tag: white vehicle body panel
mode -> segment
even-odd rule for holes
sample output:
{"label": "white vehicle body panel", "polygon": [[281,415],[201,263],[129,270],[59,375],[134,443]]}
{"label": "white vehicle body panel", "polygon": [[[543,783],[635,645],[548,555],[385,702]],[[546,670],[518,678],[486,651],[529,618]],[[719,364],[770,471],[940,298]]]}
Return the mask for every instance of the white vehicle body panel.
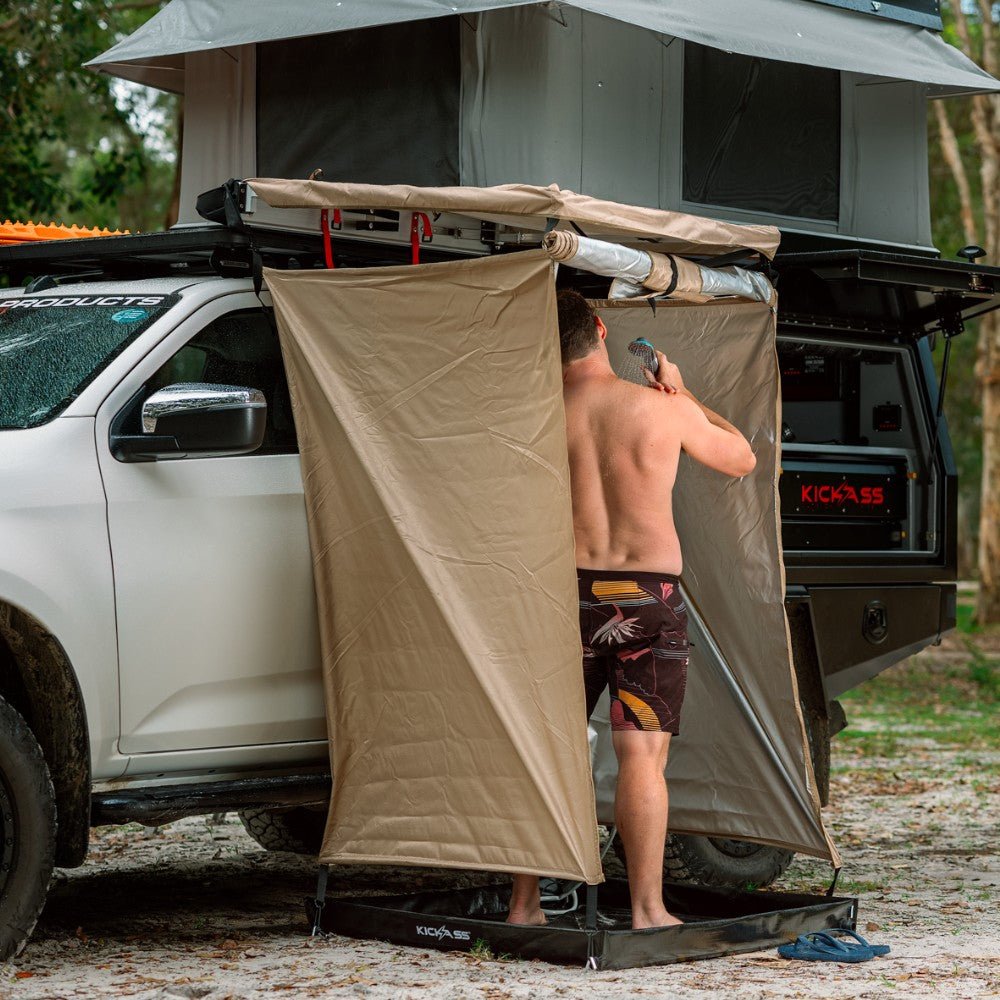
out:
{"label": "white vehicle body panel", "polygon": [[[61,642],[80,686],[88,722],[94,782],[218,774],[325,764],[327,754],[314,593],[298,456],[291,454],[136,463],[117,463],[109,449],[110,421],[150,375],[208,323],[227,312],[259,306],[247,280],[197,277],[73,284],[73,295],[180,293],[179,302],[122,351],[54,420],[33,429],[0,431],[0,598],[34,617]],[[0,301],[23,296],[20,289],[0,292]]]}
{"label": "white vehicle body panel", "polygon": [[[126,755],[261,746],[260,754],[239,753],[243,766],[275,762],[266,745],[303,743],[301,757],[306,760],[322,755],[326,732],[319,668],[319,650],[309,548],[298,455],[275,455],[185,459],[123,464],[112,457],[107,440],[112,419],[144,382],[185,343],[216,317],[259,304],[251,294],[218,297],[178,325],[133,367],[100,407],[95,428],[97,452],[106,491],[117,609],[121,690],[121,749]],[[196,754],[189,767],[201,766],[203,758]]]}
{"label": "white vehicle body panel", "polygon": [[86,710],[94,778],[113,778],[124,772],[126,761],[117,755],[118,717],[118,685],[115,607],[104,493],[95,456],[92,419],[62,417],[36,428],[0,431],[0,539],[0,600],[14,605],[37,620],[61,644],[75,672]]}

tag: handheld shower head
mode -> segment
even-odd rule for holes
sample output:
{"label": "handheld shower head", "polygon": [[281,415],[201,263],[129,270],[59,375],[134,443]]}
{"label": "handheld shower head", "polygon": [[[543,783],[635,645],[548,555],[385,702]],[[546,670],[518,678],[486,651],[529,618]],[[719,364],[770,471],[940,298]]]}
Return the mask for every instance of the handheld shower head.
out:
{"label": "handheld shower head", "polygon": [[627,345],[627,353],[620,365],[616,374],[621,378],[639,385],[648,386],[649,382],[645,374],[647,370],[654,376],[658,370],[659,365],[653,345],[646,338],[638,338]]}

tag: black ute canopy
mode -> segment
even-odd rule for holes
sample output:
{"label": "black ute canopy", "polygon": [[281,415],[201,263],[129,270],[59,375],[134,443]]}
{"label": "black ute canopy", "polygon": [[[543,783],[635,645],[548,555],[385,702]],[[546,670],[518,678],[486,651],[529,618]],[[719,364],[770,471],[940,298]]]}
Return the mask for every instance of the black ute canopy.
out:
{"label": "black ute canopy", "polygon": [[779,278],[779,319],[783,326],[827,329],[891,337],[904,336],[914,339],[939,332],[951,337],[961,331],[965,322],[1000,307],[1000,268],[966,262],[926,258],[860,249],[778,255],[774,262]]}

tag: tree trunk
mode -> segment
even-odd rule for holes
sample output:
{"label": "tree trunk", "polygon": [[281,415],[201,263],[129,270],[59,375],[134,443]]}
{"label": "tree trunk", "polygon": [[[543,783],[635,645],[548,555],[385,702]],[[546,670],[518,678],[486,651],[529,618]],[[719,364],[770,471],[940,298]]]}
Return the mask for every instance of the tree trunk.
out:
{"label": "tree trunk", "polygon": [[[983,468],[981,488],[979,555],[979,593],[975,617],[978,624],[1000,624],[1000,319],[994,311],[980,319],[977,372],[981,393],[983,440]],[[991,142],[979,142],[985,243],[989,263],[996,265],[1000,260],[1000,149],[998,143],[1000,132],[995,99],[980,95],[980,109],[989,129]]]}
{"label": "tree trunk", "polygon": [[[977,374],[981,390],[983,441],[979,550],[979,592],[975,617],[979,624],[1000,623],[1000,320],[994,311],[980,319],[978,347]],[[994,94],[978,94],[971,98],[971,120],[980,160],[984,243],[988,263],[1000,263],[1000,99]],[[943,13],[952,17],[960,50],[994,76],[1000,69],[1000,52],[993,0],[978,0],[974,6],[955,0],[950,0],[943,5]],[[957,142],[948,148],[949,123],[946,114],[939,112],[945,155],[955,174],[961,198],[965,196],[956,166]],[[978,19],[979,38],[972,28],[973,17]],[[967,226],[963,205],[963,225]]]}
{"label": "tree trunk", "polygon": [[184,112],[183,102],[178,109],[176,154],[173,185],[165,219],[165,228],[169,229],[176,223],[179,215],[181,182],[181,171],[183,146]]}
{"label": "tree trunk", "polygon": [[942,155],[952,174],[959,194],[961,218],[964,236],[968,244],[976,244],[977,238],[974,209],[969,179],[963,162],[957,137],[949,119],[945,101],[940,99],[932,102],[938,126]]}
{"label": "tree trunk", "polygon": [[978,623],[983,624],[1000,622],[1000,320],[995,312],[987,315],[980,322],[980,355],[978,363],[982,394],[983,436],[983,462],[979,549],[979,567],[980,585],[975,617]]}

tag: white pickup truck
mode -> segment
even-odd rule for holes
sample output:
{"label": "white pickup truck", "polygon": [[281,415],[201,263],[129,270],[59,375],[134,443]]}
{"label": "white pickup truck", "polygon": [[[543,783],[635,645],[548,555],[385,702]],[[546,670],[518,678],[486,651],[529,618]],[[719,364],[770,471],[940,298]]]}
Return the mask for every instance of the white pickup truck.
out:
{"label": "white pickup truck", "polygon": [[[238,811],[251,834],[266,848],[316,852],[330,787],[314,593],[297,443],[282,358],[272,319],[253,289],[254,256],[244,235],[209,225],[151,234],[0,249],[0,344],[0,961],[22,947],[41,910],[53,867],[81,865],[92,825],[133,821],[155,824],[198,813]],[[959,330],[963,312],[993,308],[1000,270],[853,250],[840,252],[832,282],[828,255],[790,254],[775,261],[783,280],[779,340],[786,422],[782,492],[788,610],[800,693],[821,794],[829,774],[829,738],[844,722],[835,697],[931,642],[954,623],[954,570],[955,476],[945,430],[933,435],[934,376],[923,318],[934,301],[950,332]],[[766,885],[789,864],[790,851],[722,838],[670,836],[664,873],[673,880]],[[912,494],[904,512],[880,521],[805,507],[795,491],[835,476],[846,459],[891,466]],[[323,249],[317,237],[273,231],[261,253],[271,266],[322,267]],[[599,744],[595,759],[599,817],[610,817],[614,756]],[[387,263],[401,251],[369,243],[343,244],[350,264]],[[882,316],[882,292],[888,285],[914,317],[905,336]],[[941,468],[918,482],[907,469]],[[425,260],[449,256],[427,247]]]}

